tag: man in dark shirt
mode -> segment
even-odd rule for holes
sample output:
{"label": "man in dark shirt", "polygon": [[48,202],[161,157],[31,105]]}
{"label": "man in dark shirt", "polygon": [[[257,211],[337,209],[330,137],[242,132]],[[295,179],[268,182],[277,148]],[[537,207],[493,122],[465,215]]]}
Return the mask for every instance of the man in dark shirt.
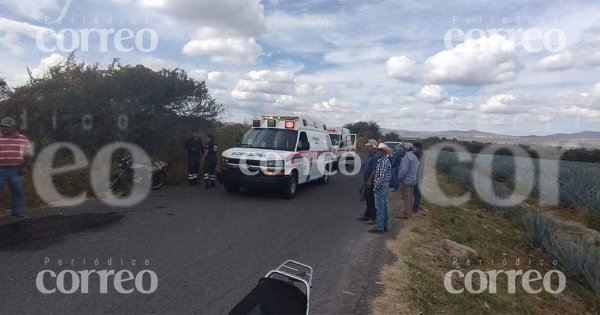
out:
{"label": "man in dark shirt", "polygon": [[201,156],[204,155],[204,146],[199,136],[197,130],[192,130],[192,136],[186,140],[184,147],[187,152],[188,172],[188,181],[191,186],[198,184],[198,178],[200,159]]}
{"label": "man in dark shirt", "polygon": [[218,147],[216,143],[213,135],[209,134],[207,136],[209,140],[206,146],[206,149],[204,157],[204,174],[205,188],[214,187],[216,178],[215,174],[215,170],[217,163],[217,155]]}
{"label": "man in dark shirt", "polygon": [[362,216],[357,219],[363,221],[367,221],[367,224],[374,224],[376,216],[375,199],[373,187],[373,183],[375,175],[375,171],[377,164],[378,159],[375,153],[378,144],[376,140],[371,139],[364,145],[369,152],[363,167],[363,185],[365,185],[364,197],[366,202],[366,208],[364,211]]}

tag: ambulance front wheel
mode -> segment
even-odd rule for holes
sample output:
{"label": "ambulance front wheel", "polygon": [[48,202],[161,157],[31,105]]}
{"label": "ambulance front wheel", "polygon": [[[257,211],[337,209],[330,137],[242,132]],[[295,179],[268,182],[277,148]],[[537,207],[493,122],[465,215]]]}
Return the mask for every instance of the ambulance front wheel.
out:
{"label": "ambulance front wheel", "polygon": [[288,199],[290,199],[295,198],[298,185],[298,177],[297,172],[294,171],[291,176],[289,176],[288,180],[284,188],[284,196]]}

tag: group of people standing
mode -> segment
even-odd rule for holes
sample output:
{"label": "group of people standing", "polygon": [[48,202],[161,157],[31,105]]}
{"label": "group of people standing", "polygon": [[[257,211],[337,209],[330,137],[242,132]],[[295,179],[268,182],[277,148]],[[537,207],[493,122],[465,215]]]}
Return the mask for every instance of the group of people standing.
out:
{"label": "group of people standing", "polygon": [[188,172],[188,181],[190,186],[198,185],[200,165],[201,160],[205,161],[203,167],[204,171],[204,180],[205,188],[215,187],[216,176],[215,171],[217,164],[217,157],[218,147],[214,137],[211,133],[207,135],[208,140],[205,146],[199,135],[197,130],[192,130],[192,135],[186,140],[184,148],[187,152]]}
{"label": "group of people standing", "polygon": [[368,155],[363,166],[363,195],[366,202],[366,208],[359,220],[375,226],[367,231],[371,233],[381,234],[388,231],[389,214],[387,205],[388,195],[391,187],[395,193],[400,191],[401,205],[401,211],[396,218],[403,219],[410,219],[411,215],[419,210],[420,202],[419,175],[420,175],[419,166],[422,153],[422,147],[420,143],[399,143],[393,150],[382,141],[371,139],[364,144],[368,151]]}

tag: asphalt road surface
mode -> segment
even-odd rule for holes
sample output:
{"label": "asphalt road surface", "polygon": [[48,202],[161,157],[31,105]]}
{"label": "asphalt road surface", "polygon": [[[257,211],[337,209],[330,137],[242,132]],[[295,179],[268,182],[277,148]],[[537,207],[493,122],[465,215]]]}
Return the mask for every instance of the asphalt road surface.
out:
{"label": "asphalt road surface", "polygon": [[[398,219],[392,219],[389,234],[375,235],[366,232],[367,226],[356,220],[363,207],[356,194],[360,178],[335,175],[327,186],[311,183],[301,186],[294,200],[281,199],[277,193],[261,192],[226,193],[220,185],[206,192],[203,187],[167,186],[153,193],[143,202],[135,207],[116,209],[95,201],[73,208],[43,210],[41,218],[33,218],[27,223],[15,223],[7,219],[0,219],[0,267],[0,313],[200,313],[219,314],[226,313],[254,287],[261,276],[287,259],[293,259],[312,266],[314,270],[311,313],[369,313],[372,300],[381,290],[379,273],[383,265],[390,262],[391,257],[384,242],[400,230]],[[101,294],[99,277],[89,276],[89,292],[43,294],[36,288],[36,277],[40,271],[85,270],[129,270],[135,275],[145,268],[157,274],[158,284],[155,293],[145,294],[135,291],[129,294],[117,293],[111,277],[107,283],[107,294]],[[47,273],[44,285],[50,290],[58,285]],[[150,288],[149,274],[142,283],[146,290]],[[67,275],[64,288],[70,289],[71,280]],[[131,280],[125,287],[136,288]],[[51,215],[62,212],[64,217]],[[54,231],[64,235],[51,235]]]}

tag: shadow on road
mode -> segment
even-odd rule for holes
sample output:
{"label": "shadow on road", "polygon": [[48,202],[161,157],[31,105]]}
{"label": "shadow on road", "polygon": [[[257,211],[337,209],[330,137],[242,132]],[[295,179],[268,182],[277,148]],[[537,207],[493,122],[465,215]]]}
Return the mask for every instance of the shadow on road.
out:
{"label": "shadow on road", "polygon": [[107,213],[90,213],[66,216],[56,215],[12,222],[7,224],[0,225],[0,251],[5,250],[36,250],[45,248],[59,241],[61,236],[90,229],[93,229],[117,222],[124,216],[115,212]]}

